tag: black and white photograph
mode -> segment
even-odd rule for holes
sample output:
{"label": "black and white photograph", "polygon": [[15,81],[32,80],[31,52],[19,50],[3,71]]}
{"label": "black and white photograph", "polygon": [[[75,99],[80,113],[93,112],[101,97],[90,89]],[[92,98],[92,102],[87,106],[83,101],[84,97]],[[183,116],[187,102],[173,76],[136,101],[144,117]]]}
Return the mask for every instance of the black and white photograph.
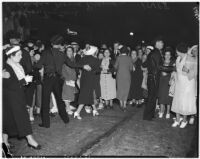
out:
{"label": "black and white photograph", "polygon": [[176,2],[168,1],[52,1],[1,1],[2,25],[1,43],[2,53],[1,59],[2,75],[1,79],[2,89],[1,103],[2,147],[2,158],[37,157],[70,158],[87,157],[98,158],[102,157],[123,158],[127,157],[134,158],[199,158],[199,13],[199,1],[191,1]]}

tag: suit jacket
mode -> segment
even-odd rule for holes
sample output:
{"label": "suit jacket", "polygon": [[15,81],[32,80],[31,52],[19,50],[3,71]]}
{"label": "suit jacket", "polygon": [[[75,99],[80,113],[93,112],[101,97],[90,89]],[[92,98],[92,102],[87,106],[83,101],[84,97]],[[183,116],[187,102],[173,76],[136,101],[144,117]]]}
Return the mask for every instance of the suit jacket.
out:
{"label": "suit jacket", "polygon": [[75,58],[75,62],[77,62],[78,63],[81,59],[81,55],[77,54],[76,54],[74,58]]}
{"label": "suit jacket", "polygon": [[112,60],[116,61],[117,57],[120,55],[120,51],[118,49],[116,54],[116,50],[114,50],[112,51],[110,56]]}
{"label": "suit jacket", "polygon": [[151,75],[155,76],[155,77],[159,76],[159,74],[160,66],[161,66],[163,62],[162,55],[160,51],[161,50],[155,49],[148,55],[147,60],[147,64],[148,74]]}

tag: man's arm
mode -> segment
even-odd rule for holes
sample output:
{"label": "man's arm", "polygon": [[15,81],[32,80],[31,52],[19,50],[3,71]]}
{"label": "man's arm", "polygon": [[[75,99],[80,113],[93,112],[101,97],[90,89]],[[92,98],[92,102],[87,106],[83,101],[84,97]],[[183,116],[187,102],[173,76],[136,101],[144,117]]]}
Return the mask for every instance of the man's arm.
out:
{"label": "man's arm", "polygon": [[71,61],[66,55],[65,58],[65,64],[70,67],[75,68],[83,68],[83,65],[77,62]]}
{"label": "man's arm", "polygon": [[175,66],[160,66],[160,71],[168,73],[175,71]]}
{"label": "man's arm", "polygon": [[91,67],[89,65],[85,65],[81,63],[81,60],[77,63],[73,61],[71,61],[66,55],[65,57],[65,62],[64,63],[68,66],[72,68],[80,68],[81,70],[81,68],[86,70],[89,71],[91,70]]}

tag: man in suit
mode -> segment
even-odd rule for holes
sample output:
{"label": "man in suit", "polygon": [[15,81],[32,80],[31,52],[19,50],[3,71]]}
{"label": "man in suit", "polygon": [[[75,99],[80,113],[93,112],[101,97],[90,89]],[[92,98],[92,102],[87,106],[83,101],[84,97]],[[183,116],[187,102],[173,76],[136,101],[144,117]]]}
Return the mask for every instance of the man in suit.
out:
{"label": "man in suit", "polygon": [[154,118],[155,109],[156,105],[157,94],[159,79],[159,70],[163,60],[162,59],[162,50],[164,46],[164,43],[161,37],[157,37],[154,41],[154,43],[155,49],[148,55],[147,60],[148,78],[147,82],[148,92],[148,100],[144,110],[143,116],[143,120],[152,120],[152,118]]}
{"label": "man in suit", "polygon": [[74,49],[74,57],[76,62],[79,62],[81,58],[81,56],[78,52],[79,50],[79,46],[77,42],[72,42],[71,45]]}
{"label": "man in suit", "polygon": [[114,51],[113,49],[113,53],[111,57],[111,58],[116,59],[119,55],[120,54],[119,49],[120,43],[119,42],[115,42],[113,45]]}

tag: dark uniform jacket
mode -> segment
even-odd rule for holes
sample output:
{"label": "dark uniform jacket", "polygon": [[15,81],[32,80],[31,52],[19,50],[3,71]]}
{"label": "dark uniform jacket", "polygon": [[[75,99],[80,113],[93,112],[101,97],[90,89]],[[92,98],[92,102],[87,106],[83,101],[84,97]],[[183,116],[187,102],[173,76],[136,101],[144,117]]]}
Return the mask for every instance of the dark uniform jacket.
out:
{"label": "dark uniform jacket", "polygon": [[59,49],[51,48],[53,49],[48,49],[43,52],[40,61],[34,66],[41,69],[43,65],[44,67],[44,74],[50,75],[51,74],[56,74],[61,75],[62,73],[62,67],[64,63],[68,66],[71,67],[78,68],[82,68],[82,65],[81,65],[70,60],[66,55],[66,54],[58,50]]}

